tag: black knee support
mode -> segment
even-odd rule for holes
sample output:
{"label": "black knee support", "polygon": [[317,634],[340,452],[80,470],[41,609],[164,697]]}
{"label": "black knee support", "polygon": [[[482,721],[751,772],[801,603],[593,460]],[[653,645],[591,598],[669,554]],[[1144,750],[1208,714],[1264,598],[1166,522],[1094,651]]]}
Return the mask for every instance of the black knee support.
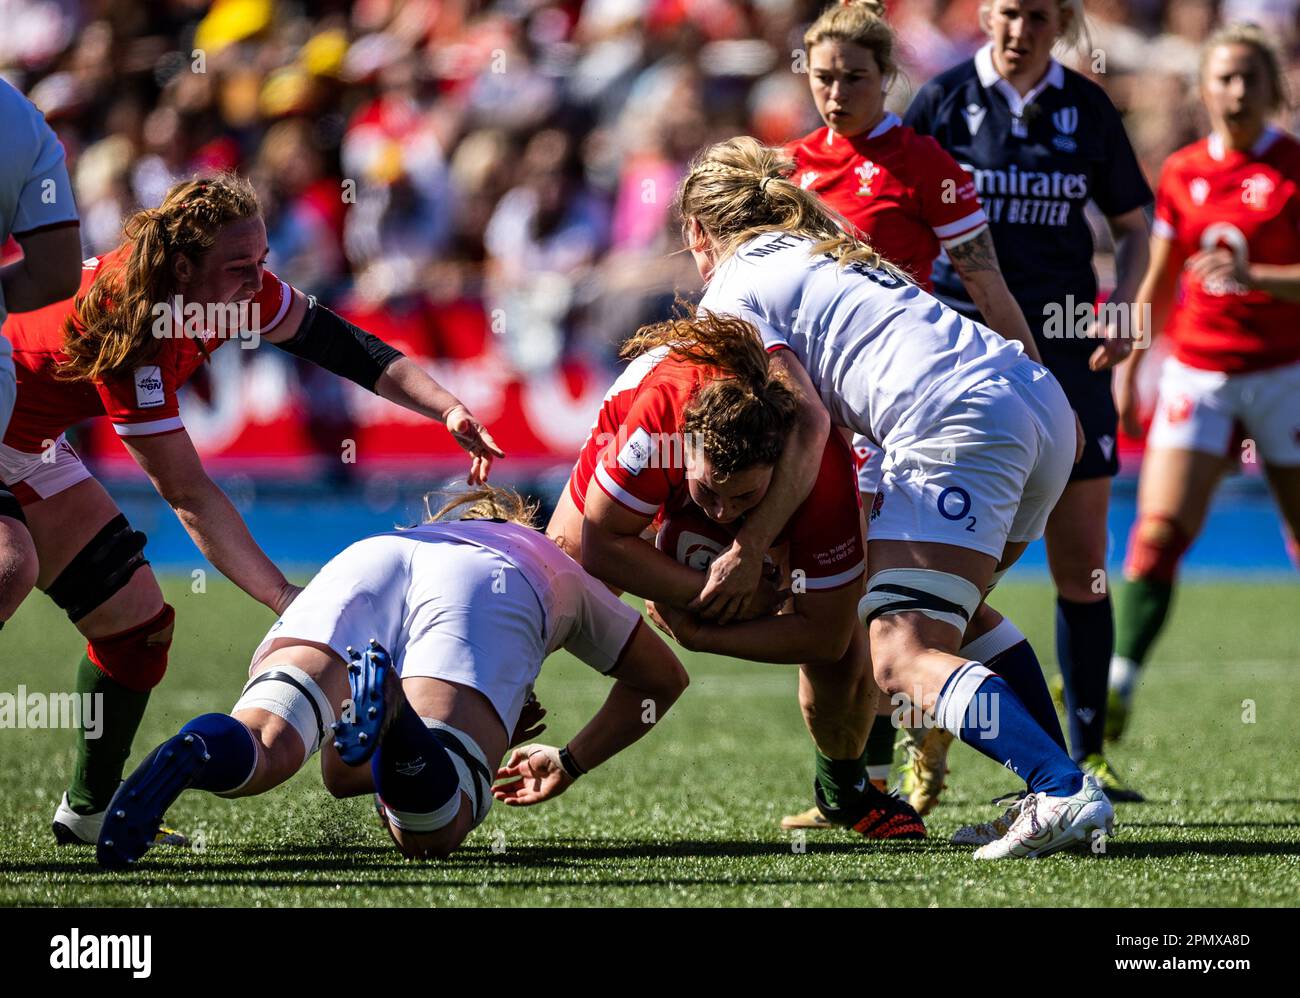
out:
{"label": "black knee support", "polygon": [[47,595],[61,608],[65,610],[70,620],[76,622],[105,602],[126,585],[136,570],[149,563],[142,553],[147,540],[145,533],[131,529],[125,515],[119,514],[110,521],[81,550],[48,588]]}

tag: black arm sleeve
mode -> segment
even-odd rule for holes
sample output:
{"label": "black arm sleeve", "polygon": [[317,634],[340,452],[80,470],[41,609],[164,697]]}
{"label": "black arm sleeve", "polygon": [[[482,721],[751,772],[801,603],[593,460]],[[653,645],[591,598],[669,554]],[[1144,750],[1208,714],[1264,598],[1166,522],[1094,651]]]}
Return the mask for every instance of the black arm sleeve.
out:
{"label": "black arm sleeve", "polygon": [[380,376],[391,363],[404,355],[400,351],[316,302],[315,297],[309,297],[307,311],[298,330],[291,339],[275,345],[289,353],[307,360],[333,373],[350,380],[373,392]]}

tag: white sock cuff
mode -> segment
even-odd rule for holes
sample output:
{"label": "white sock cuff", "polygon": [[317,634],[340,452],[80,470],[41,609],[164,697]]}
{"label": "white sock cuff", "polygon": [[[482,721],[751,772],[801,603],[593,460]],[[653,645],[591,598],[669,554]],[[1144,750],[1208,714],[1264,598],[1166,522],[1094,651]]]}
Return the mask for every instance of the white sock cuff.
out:
{"label": "white sock cuff", "polygon": [[962,727],[975,694],[986,679],[994,674],[979,661],[967,661],[953,674],[936,704],[934,714],[937,723],[959,739]]}
{"label": "white sock cuff", "polygon": [[974,639],[961,648],[957,654],[964,658],[980,662],[987,662],[1009,650],[1027,638],[1010,619],[1004,617],[1001,622],[988,632]]}

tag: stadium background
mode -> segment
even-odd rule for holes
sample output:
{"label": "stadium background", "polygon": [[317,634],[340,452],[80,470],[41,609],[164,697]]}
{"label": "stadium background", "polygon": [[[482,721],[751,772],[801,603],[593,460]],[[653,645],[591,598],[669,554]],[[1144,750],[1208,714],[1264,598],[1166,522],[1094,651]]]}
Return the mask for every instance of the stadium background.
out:
{"label": "stadium background", "polygon": [[[819,125],[799,63],[802,32],[822,0],[444,0],[364,0],[360,2],[0,0],[0,73],[35,100],[64,143],[79,203],[86,257],[117,246],[124,214],[159,202],[169,184],[197,172],[233,167],[253,178],[265,203],[272,270],[423,361],[484,420],[508,454],[493,477],[548,499],[558,492],[613,373],[619,343],[639,324],[665,315],[676,293],[693,295],[700,283],[671,217],[673,193],[689,156],[705,143],[745,131],[777,144]],[[225,349],[184,389],[182,414],[207,466],[229,492],[267,553],[282,565],[316,565],[358,536],[415,518],[420,494],[463,473],[465,459],[440,429],[278,351]],[[1194,93],[1199,45],[1220,19],[1247,18],[1267,24],[1285,51],[1292,79],[1300,68],[1295,0],[1101,0],[1088,3],[1091,42],[1067,61],[1105,86],[1121,112],[1152,185],[1167,154],[1204,132]],[[1187,566],[1205,573],[1283,573],[1289,568],[1277,520],[1256,467],[1245,465],[1223,490]],[[892,2],[906,70],[889,97],[899,111],[919,86],[981,45],[976,0]],[[74,443],[150,539],[150,557],[160,568],[191,570],[203,560],[101,420],[73,435]],[[1111,516],[1112,564],[1117,566],[1131,519],[1140,441],[1121,441],[1124,469]],[[1105,226],[1097,226],[1103,289],[1110,279]],[[1022,575],[1043,570],[1041,543],[1015,569]]]}

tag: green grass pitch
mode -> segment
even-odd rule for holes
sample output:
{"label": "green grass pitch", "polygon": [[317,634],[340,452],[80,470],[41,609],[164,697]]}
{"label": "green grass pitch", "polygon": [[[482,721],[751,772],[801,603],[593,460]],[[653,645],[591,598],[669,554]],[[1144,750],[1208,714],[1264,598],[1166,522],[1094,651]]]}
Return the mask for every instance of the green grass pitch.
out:
{"label": "green grass pitch", "polygon": [[[335,801],[321,787],[315,761],[289,784],[264,797],[227,802],[202,793],[185,794],[169,814],[169,822],[194,836],[201,848],[152,852],[132,876],[101,874],[89,849],[56,848],[47,826],[72,764],[72,734],[65,730],[0,730],[0,903],[7,905],[464,906],[474,905],[967,906],[1031,905],[1108,906],[1293,905],[1300,896],[1300,683],[1300,608],[1293,583],[1187,584],[1141,691],[1135,727],[1111,759],[1153,802],[1119,807],[1117,833],[1102,855],[1068,854],[1028,863],[980,864],[946,841],[957,825],[994,816],[987,799],[1016,785],[1002,769],[960,744],[953,749],[949,792],[930,820],[930,841],[873,846],[844,831],[808,832],[803,842],[776,828],[782,814],[807,805],[812,751],[795,700],[795,669],[695,656],[686,659],[693,686],[655,732],[553,802],[530,809],[495,808],[459,853],[443,863],[407,863],[391,848],[366,799]],[[197,596],[181,578],[165,585],[179,615],[170,673],[153,698],[131,763],[197,712],[228,709],[240,690],[250,652],[271,622],[271,616],[224,582]],[[81,647],[74,631],[46,599],[34,596],[0,635],[0,692],[67,690]],[[537,690],[549,711],[547,741],[567,739],[600,703],[608,683],[562,654],[545,666]],[[1051,670],[1052,597],[1045,584],[1021,583],[1002,586],[995,602],[1022,625]]]}

